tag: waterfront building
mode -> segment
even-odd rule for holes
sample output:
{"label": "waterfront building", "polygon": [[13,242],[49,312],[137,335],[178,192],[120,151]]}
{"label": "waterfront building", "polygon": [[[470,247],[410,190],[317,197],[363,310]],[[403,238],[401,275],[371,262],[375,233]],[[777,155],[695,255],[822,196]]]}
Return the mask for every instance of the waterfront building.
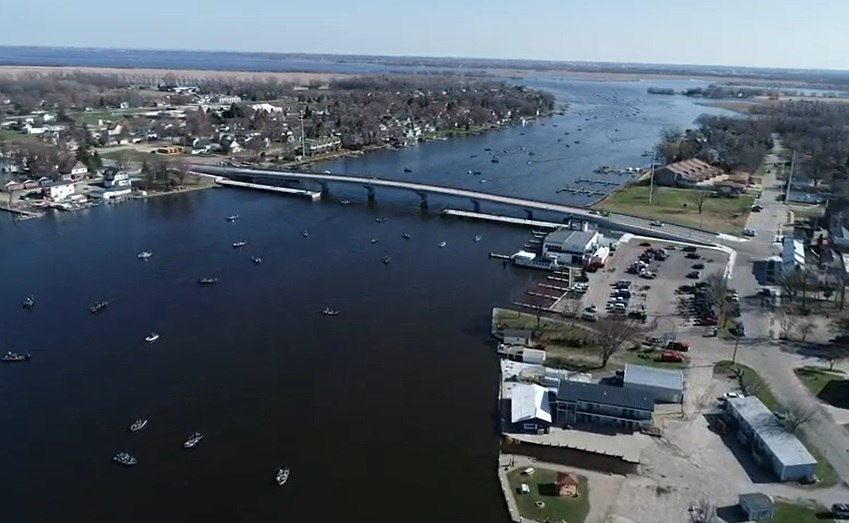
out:
{"label": "waterfront building", "polygon": [[653,176],[655,186],[660,186],[678,187],[683,186],[692,186],[723,174],[721,170],[697,159],[691,159],[683,161],[669,164],[656,169]]}
{"label": "waterfront building", "polygon": [[520,383],[515,383],[510,387],[508,400],[510,404],[510,432],[517,433],[534,433],[547,432],[552,425],[552,416],[549,390],[536,384]]}
{"label": "waterfront building", "polygon": [[623,377],[623,388],[647,392],[653,395],[656,402],[671,403],[683,403],[684,379],[683,372],[679,370],[663,369],[631,364],[626,364]]}
{"label": "waterfront building", "polygon": [[128,173],[121,171],[115,167],[107,167],[104,171],[103,176],[103,180],[104,187],[108,189],[113,188],[131,188],[131,181]]}
{"label": "waterfront building", "polygon": [[607,385],[569,381],[560,381],[556,394],[555,424],[560,427],[583,424],[607,426],[626,431],[647,430],[651,428],[655,402],[653,395],[643,391]]}
{"label": "waterfront building", "polygon": [[502,334],[504,345],[522,345],[526,346],[530,345],[532,337],[532,331],[528,330],[512,329],[505,329]]}
{"label": "waterfront building", "polygon": [[60,201],[71,197],[75,192],[75,187],[73,183],[64,181],[57,181],[44,184],[42,190],[45,197],[55,201]]}
{"label": "waterfront building", "polygon": [[547,259],[556,260],[559,264],[578,265],[584,265],[594,254],[598,249],[601,242],[601,236],[599,232],[594,230],[577,230],[567,227],[561,227],[545,237],[542,247],[542,256]]}

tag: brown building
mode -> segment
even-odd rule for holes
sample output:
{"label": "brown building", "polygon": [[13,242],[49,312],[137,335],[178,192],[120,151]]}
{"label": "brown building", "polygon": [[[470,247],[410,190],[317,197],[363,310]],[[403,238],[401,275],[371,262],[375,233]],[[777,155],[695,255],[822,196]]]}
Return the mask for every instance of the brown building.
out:
{"label": "brown building", "polygon": [[560,497],[576,497],[578,493],[579,480],[576,474],[571,472],[567,473],[558,472],[556,479],[556,488]]}
{"label": "brown building", "polygon": [[699,183],[723,174],[722,170],[697,159],[691,159],[689,160],[673,163],[656,169],[654,175],[654,184],[660,186],[668,186],[672,187],[689,186]]}

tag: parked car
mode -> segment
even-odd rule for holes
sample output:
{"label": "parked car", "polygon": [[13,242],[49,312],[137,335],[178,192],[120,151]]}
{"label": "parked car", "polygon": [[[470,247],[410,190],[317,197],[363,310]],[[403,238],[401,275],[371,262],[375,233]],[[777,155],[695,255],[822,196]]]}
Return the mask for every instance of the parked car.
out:
{"label": "parked car", "polygon": [[745,228],[743,231],[744,236],[751,237],[753,237],[757,235],[757,231],[755,229],[749,228]]}
{"label": "parked car", "polygon": [[667,345],[667,350],[677,351],[682,352],[688,352],[690,348],[689,344],[685,342],[681,341],[670,341]]}
{"label": "parked car", "polygon": [[751,209],[754,212],[761,212],[763,209],[762,205],[756,204],[752,206]]}
{"label": "parked car", "polygon": [[716,337],[718,334],[718,329],[715,327],[710,327],[705,330],[704,336],[707,337]]}
{"label": "parked car", "polygon": [[639,246],[644,247],[649,247],[651,244],[648,242],[641,242],[639,245]]}
{"label": "parked car", "polygon": [[654,220],[650,222],[650,225],[656,227],[662,227],[663,225],[664,224],[660,221],[658,220]]}
{"label": "parked car", "polygon": [[598,307],[596,305],[592,305],[590,306],[585,308],[585,312],[595,313],[598,311]]}
{"label": "parked car", "polygon": [[686,246],[682,248],[682,251],[687,252],[696,252],[697,250],[698,249],[694,246]]}
{"label": "parked car", "polygon": [[699,279],[700,277],[700,272],[696,271],[692,271],[686,274],[686,278],[691,279]]}
{"label": "parked car", "polygon": [[849,519],[849,503],[840,503],[831,505],[831,514],[834,518],[839,519]]}
{"label": "parked car", "polygon": [[691,259],[700,259],[701,257],[698,253],[692,252],[688,252],[685,256],[686,258]]}
{"label": "parked car", "polygon": [[691,266],[691,268],[695,270],[701,270],[705,268],[705,265],[702,263],[697,263]]}
{"label": "parked car", "polygon": [[674,352],[664,352],[660,354],[660,355],[656,357],[655,361],[662,362],[669,362],[678,363],[683,362],[684,358],[681,354]]}

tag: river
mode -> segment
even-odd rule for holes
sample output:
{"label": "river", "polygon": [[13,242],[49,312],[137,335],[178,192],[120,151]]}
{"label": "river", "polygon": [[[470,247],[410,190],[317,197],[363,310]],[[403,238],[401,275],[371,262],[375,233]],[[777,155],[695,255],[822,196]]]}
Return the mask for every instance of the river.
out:
{"label": "river", "polygon": [[[439,208],[469,206],[469,202],[431,198],[431,213],[422,213],[415,194],[378,190],[376,204],[368,206],[364,189],[333,187],[333,199],[319,203],[258,192],[219,189],[98,208],[18,223],[0,215],[0,297],[0,349],[32,353],[30,363],[0,365],[0,490],[5,522],[76,520],[96,522],[215,521],[507,521],[495,472],[498,441],[494,428],[497,362],[488,333],[490,308],[516,300],[529,274],[486,259],[489,251],[512,252],[524,243],[529,231],[437,217]],[[643,155],[665,125],[687,125],[708,109],[683,98],[645,95],[646,84],[580,81],[537,76],[529,84],[551,90],[571,105],[568,114],[481,136],[456,139],[329,162],[315,169],[415,179],[561,202],[583,203],[583,199],[554,191],[601,165],[646,165]],[[291,466],[292,476],[283,489],[272,485],[273,474],[282,463]],[[131,452],[140,462],[129,470],[110,461],[118,451]],[[206,436],[195,449],[182,450],[181,442],[195,430]],[[130,434],[127,426],[139,416],[151,420],[141,432]],[[109,308],[92,315],[87,308],[99,299],[112,299]],[[25,312],[19,303],[28,294],[36,295],[36,309]],[[197,278],[218,276],[219,284],[201,288]],[[341,311],[336,318],[319,314],[326,305]],[[162,337],[149,346],[143,338],[153,330]],[[499,164],[490,163],[486,147],[502,156]],[[651,82],[655,86],[703,85],[683,82]],[[142,249],[154,252],[147,262],[135,258]],[[242,251],[230,247],[238,239],[249,243]],[[254,254],[263,258],[261,266],[249,261]]]}

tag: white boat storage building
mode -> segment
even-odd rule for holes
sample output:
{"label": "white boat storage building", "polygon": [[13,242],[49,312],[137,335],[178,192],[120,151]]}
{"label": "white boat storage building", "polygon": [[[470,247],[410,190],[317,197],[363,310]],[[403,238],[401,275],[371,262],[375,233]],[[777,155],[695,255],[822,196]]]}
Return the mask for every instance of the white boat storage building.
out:
{"label": "white boat storage building", "polygon": [[624,388],[646,392],[650,392],[658,402],[667,403],[682,403],[684,394],[684,379],[682,371],[661,369],[638,365],[626,364],[622,383]]}

